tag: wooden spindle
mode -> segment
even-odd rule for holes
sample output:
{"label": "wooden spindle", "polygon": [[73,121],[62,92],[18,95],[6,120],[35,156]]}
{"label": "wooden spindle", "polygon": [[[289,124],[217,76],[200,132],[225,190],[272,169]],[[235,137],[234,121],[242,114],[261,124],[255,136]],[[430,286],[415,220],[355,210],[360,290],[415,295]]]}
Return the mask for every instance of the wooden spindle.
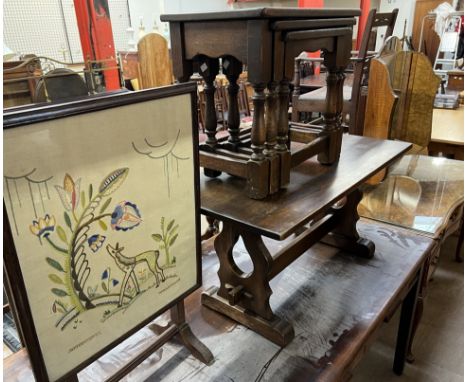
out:
{"label": "wooden spindle", "polygon": [[242,71],[242,63],[234,57],[230,56],[223,59],[223,72],[226,76],[229,82],[228,89],[228,131],[230,135],[228,141],[231,146],[235,149],[238,147],[241,142],[239,137],[240,127],[240,120],[238,100],[239,85],[236,83]]}

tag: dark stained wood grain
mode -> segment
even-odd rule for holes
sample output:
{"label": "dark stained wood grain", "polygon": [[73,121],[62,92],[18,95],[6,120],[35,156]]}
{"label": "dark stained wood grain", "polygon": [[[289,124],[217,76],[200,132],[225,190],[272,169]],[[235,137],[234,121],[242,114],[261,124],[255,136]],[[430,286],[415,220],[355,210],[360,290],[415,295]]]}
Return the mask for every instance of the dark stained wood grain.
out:
{"label": "dark stained wood grain", "polygon": [[334,203],[361,184],[369,177],[403,154],[411,145],[405,142],[387,141],[348,135],[344,136],[342,157],[338,163],[332,166],[320,165],[315,159],[311,159],[296,167],[291,173],[291,182],[287,189],[280,190],[278,193],[260,201],[250,199],[244,192],[245,180],[224,175],[216,179],[201,178],[201,204],[203,213],[222,219],[236,222],[265,236],[281,240],[294,233],[296,229],[326,210]]}
{"label": "dark stained wood grain", "polygon": [[[277,313],[292,322],[296,330],[296,337],[285,349],[277,346],[248,329],[217,313],[200,305],[201,288],[186,300],[187,320],[203,342],[214,352],[215,363],[208,367],[198,362],[179,344],[172,341],[165,345],[162,352],[154,355],[148,362],[134,370],[129,376],[130,380],[161,381],[231,381],[240,382],[257,380],[268,381],[344,381],[372,343],[385,318],[409,292],[425,259],[433,244],[432,240],[412,232],[387,225],[374,224],[364,219],[358,223],[359,233],[378,243],[374,259],[358,258],[324,245],[316,245],[272,281],[272,304]],[[4,363],[4,380],[27,382],[33,381],[26,350],[6,359]],[[203,265],[204,289],[217,282],[218,263],[211,242],[207,242],[204,247]],[[96,361],[92,369],[85,369],[79,376],[80,382],[89,382],[104,379],[110,368],[107,362]],[[126,354],[137,345],[142,346],[150,340],[145,332],[131,339],[124,347],[112,352],[113,362],[120,364],[126,360]],[[239,267],[248,268],[246,252],[241,244],[235,248],[234,258]],[[267,241],[269,247],[276,244],[272,241]]]}

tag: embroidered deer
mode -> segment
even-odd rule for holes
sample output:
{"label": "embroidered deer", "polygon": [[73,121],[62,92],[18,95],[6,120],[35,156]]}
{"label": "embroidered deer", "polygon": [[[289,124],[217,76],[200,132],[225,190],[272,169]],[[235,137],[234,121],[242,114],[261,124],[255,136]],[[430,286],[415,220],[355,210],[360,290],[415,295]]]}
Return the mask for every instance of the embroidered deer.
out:
{"label": "embroidered deer", "polygon": [[166,279],[162,268],[158,265],[159,251],[157,250],[151,250],[143,252],[133,257],[128,257],[122,254],[124,247],[119,247],[119,243],[117,242],[114,249],[109,243],[106,247],[109,254],[114,260],[116,264],[125,274],[124,279],[121,285],[118,307],[122,306],[125,289],[130,279],[131,278],[136,290],[137,294],[140,293],[140,290],[137,278],[135,274],[134,269],[137,264],[146,262],[148,269],[152,272],[156,279],[156,287],[158,287],[160,283],[160,278],[163,283]]}

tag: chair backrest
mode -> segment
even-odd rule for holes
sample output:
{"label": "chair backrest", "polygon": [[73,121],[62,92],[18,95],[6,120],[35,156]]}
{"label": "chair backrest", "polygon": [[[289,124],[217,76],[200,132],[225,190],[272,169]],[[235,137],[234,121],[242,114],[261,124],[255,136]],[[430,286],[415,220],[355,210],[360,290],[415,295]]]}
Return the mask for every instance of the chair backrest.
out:
{"label": "chair backrest", "polygon": [[138,57],[141,82],[139,87],[142,89],[150,88],[172,84],[173,78],[172,65],[169,56],[168,44],[165,38],[161,35],[157,33],[148,33],[138,41]]}
{"label": "chair backrest", "polygon": [[[385,39],[392,35],[398,12],[398,8],[389,13],[377,13],[375,9],[371,9],[369,12],[365,28],[362,37],[359,49],[355,66],[351,98],[356,103],[352,109],[357,110],[359,106],[358,105],[361,87],[367,80],[368,67],[369,63],[368,57],[368,50],[371,34],[373,28],[385,26],[387,27],[385,34]],[[353,121],[349,124],[353,125],[355,122],[355,116]],[[357,132],[350,131],[353,133],[359,133]]]}

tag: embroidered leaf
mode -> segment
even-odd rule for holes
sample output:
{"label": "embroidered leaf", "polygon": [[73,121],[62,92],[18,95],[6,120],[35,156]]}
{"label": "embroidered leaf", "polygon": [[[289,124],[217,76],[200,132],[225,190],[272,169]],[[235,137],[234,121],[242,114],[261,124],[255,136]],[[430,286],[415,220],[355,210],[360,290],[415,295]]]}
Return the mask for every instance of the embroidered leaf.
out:
{"label": "embroidered leaf", "polygon": [[71,220],[67,212],[65,210],[64,214],[64,218],[65,222],[71,231],[72,231],[72,225]]}
{"label": "embroidered leaf", "polygon": [[84,210],[85,206],[85,201],[86,203],[85,197],[85,193],[83,189],[81,192],[81,206]]}
{"label": "embroidered leaf", "polygon": [[108,293],[108,291],[107,286],[105,282],[101,282],[103,283],[101,285],[103,290],[107,293]]}
{"label": "embroidered leaf", "polygon": [[60,263],[53,259],[49,257],[47,257],[46,260],[48,264],[57,270],[61,272],[65,272],[63,268]]}
{"label": "embroidered leaf", "polygon": [[108,198],[104,203],[100,209],[100,213],[103,213],[109,205],[111,202],[112,198]]}
{"label": "embroidered leaf", "polygon": [[159,242],[163,240],[161,235],[159,234],[153,234],[151,235],[153,239],[157,242]]}
{"label": "embroidered leaf", "polygon": [[112,285],[115,286],[119,283],[119,281],[115,279],[112,279]]}
{"label": "embroidered leaf", "polygon": [[164,225],[165,219],[163,216],[161,219],[161,229],[164,236],[165,229]]}
{"label": "embroidered leaf", "polygon": [[108,270],[106,269],[103,273],[101,279],[103,280],[108,278]]}
{"label": "embroidered leaf", "polygon": [[174,219],[170,221],[167,227],[167,232],[169,232],[174,224],[175,220]]}
{"label": "embroidered leaf", "polygon": [[89,188],[88,192],[89,200],[91,201],[93,193],[93,188],[92,184],[89,184]]}
{"label": "embroidered leaf", "polygon": [[175,231],[176,232],[179,227],[179,225],[176,225],[176,226],[172,228],[172,229],[168,234],[169,237],[173,235],[174,235]]}
{"label": "embroidered leaf", "polygon": [[177,234],[171,238],[169,242],[169,246],[172,246],[176,240],[178,236],[178,234]]}
{"label": "embroidered leaf", "polygon": [[68,293],[60,289],[56,288],[52,288],[51,290],[55,295],[59,297],[63,297],[68,296]]}
{"label": "embroidered leaf", "polygon": [[107,226],[106,224],[103,220],[99,220],[99,224],[102,229],[106,231],[107,230]]}
{"label": "embroidered leaf", "polygon": [[128,174],[129,170],[128,168],[122,168],[114,171],[107,176],[101,183],[99,187],[99,193],[103,196],[107,196],[117,190],[123,182]]}
{"label": "embroidered leaf", "polygon": [[72,199],[71,197],[72,193],[65,190],[60,186],[56,185],[54,186],[58,193],[61,201],[64,207],[67,211],[71,211],[72,207]]}
{"label": "embroidered leaf", "polygon": [[59,237],[64,243],[68,244],[67,239],[66,233],[65,232],[63,228],[59,225],[57,227],[57,233]]}
{"label": "embroidered leaf", "polygon": [[64,284],[61,278],[58,276],[54,274],[49,274],[48,276],[51,281],[57,284]]}
{"label": "embroidered leaf", "polygon": [[61,301],[57,300],[55,300],[55,304],[56,304],[62,308],[64,312],[68,310],[66,309],[68,309],[66,304]]}

